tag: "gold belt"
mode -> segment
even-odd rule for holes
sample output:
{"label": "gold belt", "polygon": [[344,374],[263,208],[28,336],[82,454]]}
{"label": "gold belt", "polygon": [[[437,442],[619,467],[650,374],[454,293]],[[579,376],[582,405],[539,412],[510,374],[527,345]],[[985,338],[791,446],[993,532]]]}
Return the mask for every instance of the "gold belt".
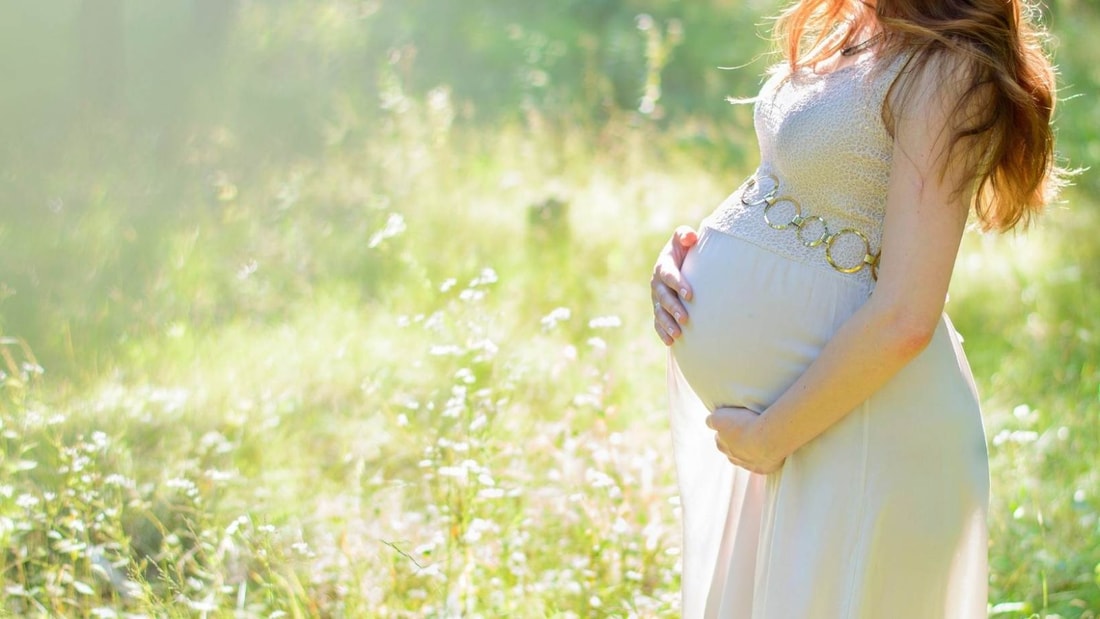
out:
{"label": "gold belt", "polygon": [[[830,266],[841,273],[851,274],[859,272],[865,267],[869,268],[873,280],[877,280],[877,270],[882,250],[872,253],[870,240],[864,233],[853,228],[844,228],[836,232],[830,232],[828,224],[823,218],[817,215],[804,215],[800,202],[792,196],[779,194],[780,184],[778,178],[771,174],[765,174],[759,178],[772,180],[773,187],[761,197],[755,200],[746,200],[745,193],[758,186],[758,176],[754,175],[745,182],[741,197],[741,203],[746,206],[764,206],[763,217],[768,226],[777,230],[794,229],[800,242],[807,248],[825,246],[825,259]],[[864,255],[860,262],[851,266],[843,266],[834,259],[833,247],[837,239],[846,235],[853,235],[861,241],[864,247]],[[787,203],[793,206],[794,214],[788,222],[774,222],[771,217],[772,209],[779,203]],[[807,229],[812,227],[820,228],[820,233],[815,237],[808,236]]]}

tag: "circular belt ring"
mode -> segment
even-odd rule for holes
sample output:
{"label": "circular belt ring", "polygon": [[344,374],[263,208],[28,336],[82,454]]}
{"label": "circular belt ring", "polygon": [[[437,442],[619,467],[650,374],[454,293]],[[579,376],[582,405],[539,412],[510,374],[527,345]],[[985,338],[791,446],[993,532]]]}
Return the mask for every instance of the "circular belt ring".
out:
{"label": "circular belt ring", "polygon": [[[791,196],[782,196],[775,199],[767,204],[763,212],[763,216],[766,223],[772,228],[778,230],[783,230],[793,226],[800,229],[804,221],[802,215],[802,208],[800,202]],[[795,213],[793,217],[786,223],[775,223],[771,221],[769,214],[770,211],[775,205],[785,202],[794,205]]]}
{"label": "circular belt ring", "polygon": [[[824,240],[825,246],[825,256],[828,263],[836,270],[843,273],[849,274],[858,272],[866,266],[870,266],[874,272],[877,262],[877,256],[871,253],[870,242],[868,238],[861,232],[852,228],[845,228],[829,236]],[[857,265],[850,267],[842,267],[835,261],[832,255],[832,249],[836,239],[845,234],[854,234],[864,243],[864,257]]]}
{"label": "circular belt ring", "polygon": [[[798,226],[796,234],[800,242],[806,247],[811,248],[816,247],[826,242],[830,235],[827,223],[823,218],[817,215],[812,215],[807,217],[802,218]],[[815,220],[821,224],[822,228],[821,234],[815,239],[808,241],[804,238],[804,232],[807,222]]]}
{"label": "circular belt ring", "polygon": [[740,198],[742,204],[746,206],[758,206],[772,203],[778,193],[779,187],[779,179],[775,176],[771,174],[765,174],[758,178],[767,179],[772,180],[772,186],[770,190],[764,194],[764,196],[754,201],[746,201],[744,194],[748,191],[759,186],[759,181],[757,176],[750,177]]}

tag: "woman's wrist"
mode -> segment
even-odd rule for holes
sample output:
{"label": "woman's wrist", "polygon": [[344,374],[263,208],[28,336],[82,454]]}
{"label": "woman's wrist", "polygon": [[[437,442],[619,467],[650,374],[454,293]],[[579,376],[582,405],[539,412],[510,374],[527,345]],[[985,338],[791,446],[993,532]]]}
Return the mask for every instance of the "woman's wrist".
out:
{"label": "woman's wrist", "polygon": [[784,460],[794,452],[797,447],[789,445],[789,441],[776,426],[774,416],[767,415],[770,409],[766,410],[758,415],[757,423],[752,428],[753,440],[769,460]]}

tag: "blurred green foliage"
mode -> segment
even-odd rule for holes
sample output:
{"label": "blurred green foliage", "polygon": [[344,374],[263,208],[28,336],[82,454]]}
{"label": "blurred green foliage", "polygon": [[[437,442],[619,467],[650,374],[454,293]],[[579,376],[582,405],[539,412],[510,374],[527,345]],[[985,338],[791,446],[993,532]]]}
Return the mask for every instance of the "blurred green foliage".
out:
{"label": "blurred green foliage", "polygon": [[[675,132],[682,147],[718,170],[742,167],[754,157],[746,110],[725,104],[725,97],[752,95],[768,62],[767,24],[778,7],[764,1],[576,0],[561,2],[402,0],[239,2],[195,0],[153,4],[106,0],[69,0],[47,3],[17,0],[0,5],[0,67],[8,82],[0,104],[0,186],[2,192],[0,306],[5,321],[31,340],[50,367],[78,376],[74,341],[107,356],[116,343],[166,321],[164,296],[191,292],[159,289],[170,254],[163,235],[197,216],[210,216],[230,193],[276,166],[289,167],[356,149],[389,130],[408,101],[447,97],[446,125],[488,127],[504,124],[587,127],[593,135],[617,120]],[[1096,61],[1086,37],[1099,18],[1092,3],[1058,0],[1046,15],[1056,28],[1051,46],[1060,64],[1063,100],[1058,118],[1060,150],[1071,164],[1083,165],[1100,158]],[[1078,179],[1086,192],[1100,189],[1094,174]],[[341,215],[369,226],[358,207]]]}
{"label": "blurred green foliage", "polygon": [[[215,320],[183,282],[172,282],[170,263],[188,250],[166,236],[205,217],[234,219],[226,204],[254,197],[231,195],[270,170],[353,151],[389,130],[408,102],[446,91],[449,118],[439,122],[491,126],[499,122],[599,125],[637,109],[647,79],[664,81],[648,117],[702,118],[686,138],[726,163],[743,156],[747,147],[721,133],[725,94],[752,92],[758,71],[722,72],[714,68],[762,51],[751,3],[602,0],[553,3],[406,1],[240,3],[200,0],[152,5],[114,0],[54,2],[11,1],[0,7],[0,65],[8,79],[7,96],[0,98],[0,187],[2,191],[0,309],[11,329],[30,339],[51,370],[75,377],[97,369],[119,343],[178,319]],[[358,203],[330,216],[361,228],[376,224]],[[306,269],[303,278],[332,277],[348,269],[328,264]],[[218,281],[203,273],[220,302],[230,297],[234,281]],[[192,256],[196,275],[203,265],[229,256]],[[284,204],[259,207],[275,223]],[[282,282],[288,295],[309,284],[297,280]],[[266,308],[247,302],[223,315]],[[645,11],[653,15],[647,34],[638,29]],[[686,32],[677,45],[669,32]]]}

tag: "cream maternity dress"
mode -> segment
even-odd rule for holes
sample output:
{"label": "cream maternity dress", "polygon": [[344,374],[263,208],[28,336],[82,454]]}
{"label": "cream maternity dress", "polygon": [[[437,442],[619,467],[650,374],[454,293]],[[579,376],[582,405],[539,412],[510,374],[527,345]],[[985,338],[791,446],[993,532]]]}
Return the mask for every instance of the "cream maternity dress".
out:
{"label": "cream maternity dress", "polygon": [[671,419],[684,525],[682,606],[684,618],[781,619],[966,619],[986,616],[988,464],[976,390],[955,329],[944,315],[929,346],[888,383],[829,430],[790,456],[779,471],[763,477],[733,466],[718,451],[704,418],[719,405],[764,410],[811,364],[837,329],[870,297],[875,285],[869,264],[879,249],[893,145],[880,117],[882,98],[903,64],[900,60],[876,71],[871,58],[827,74],[781,70],[764,83],[753,114],[763,162],[754,174],[700,225],[700,238],[686,258],[682,271],[695,290],[683,336],[672,346],[669,367]]}

